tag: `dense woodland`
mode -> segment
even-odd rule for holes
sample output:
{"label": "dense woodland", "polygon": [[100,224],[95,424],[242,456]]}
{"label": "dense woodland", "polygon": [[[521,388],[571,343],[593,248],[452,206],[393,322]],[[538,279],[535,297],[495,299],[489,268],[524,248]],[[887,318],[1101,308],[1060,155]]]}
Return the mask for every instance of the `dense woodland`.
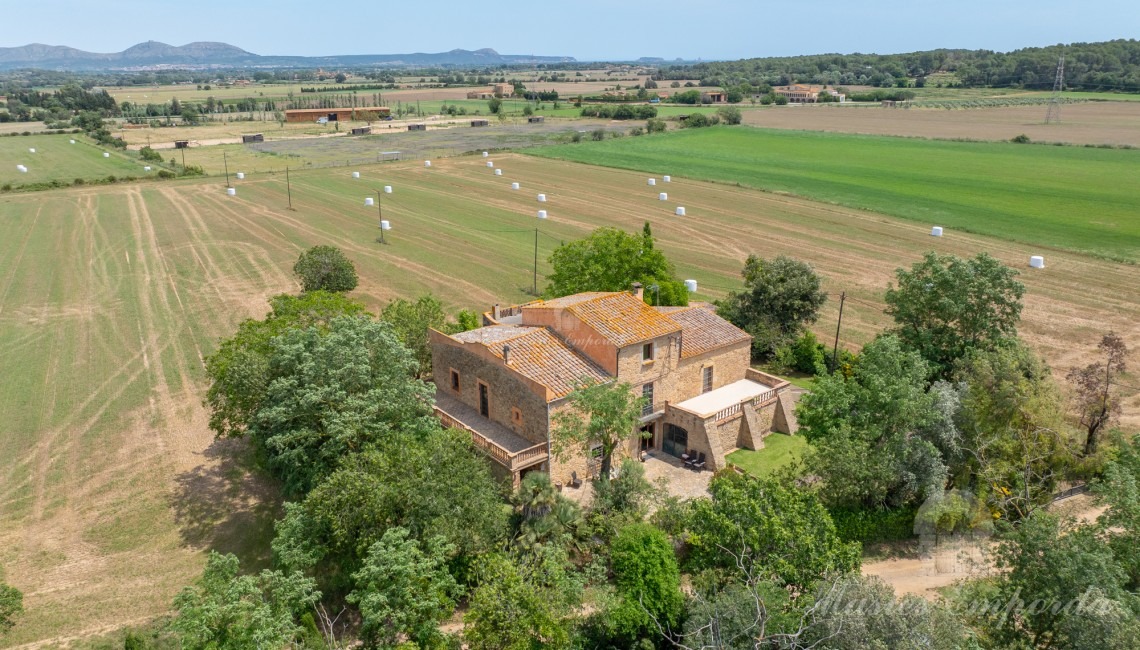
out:
{"label": "dense woodland", "polygon": [[700,78],[702,85],[729,87],[745,83],[757,87],[769,84],[812,83],[835,85],[871,85],[876,86],[925,85],[927,76],[948,72],[954,77],[935,82],[970,87],[1019,87],[1029,89],[1047,90],[1053,87],[1059,55],[1065,54],[1065,88],[1072,90],[1140,92],[1140,40],[1117,40],[1107,42],[1074,44],[1022,49],[1006,53],[983,50],[959,50],[945,49],[899,54],[835,54],[747,59],[738,61],[666,66],[660,69],[660,79],[685,79]]}

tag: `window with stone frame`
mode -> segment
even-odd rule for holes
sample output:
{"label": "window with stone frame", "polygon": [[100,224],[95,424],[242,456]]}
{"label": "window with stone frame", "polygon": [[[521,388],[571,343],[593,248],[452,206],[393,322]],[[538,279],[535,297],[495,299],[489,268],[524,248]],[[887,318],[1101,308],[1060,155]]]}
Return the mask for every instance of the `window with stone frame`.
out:
{"label": "window with stone frame", "polygon": [[452,368],[450,371],[450,381],[451,389],[456,392],[460,392],[460,372]]}
{"label": "window with stone frame", "polygon": [[521,410],[517,407],[512,407],[511,412],[511,420],[512,424],[516,427],[521,427],[523,423],[523,418]]}
{"label": "window with stone frame", "polygon": [[702,393],[706,393],[713,390],[714,372],[713,366],[705,366],[702,371]]}

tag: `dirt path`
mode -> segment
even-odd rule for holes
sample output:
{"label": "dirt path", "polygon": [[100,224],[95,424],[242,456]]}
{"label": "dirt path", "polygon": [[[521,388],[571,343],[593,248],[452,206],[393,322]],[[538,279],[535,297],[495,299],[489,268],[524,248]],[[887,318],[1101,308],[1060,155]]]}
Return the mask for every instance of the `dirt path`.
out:
{"label": "dirt path", "polygon": [[[938,590],[951,585],[960,580],[983,575],[988,568],[984,560],[984,551],[992,542],[984,540],[972,542],[941,543],[931,552],[899,558],[892,558],[863,564],[862,575],[879,577],[892,586],[897,595],[912,594],[932,599],[939,596]],[[1095,503],[1092,497],[1086,494],[1073,497],[1053,504],[1051,511],[1074,517],[1086,523],[1094,521],[1106,508]]]}

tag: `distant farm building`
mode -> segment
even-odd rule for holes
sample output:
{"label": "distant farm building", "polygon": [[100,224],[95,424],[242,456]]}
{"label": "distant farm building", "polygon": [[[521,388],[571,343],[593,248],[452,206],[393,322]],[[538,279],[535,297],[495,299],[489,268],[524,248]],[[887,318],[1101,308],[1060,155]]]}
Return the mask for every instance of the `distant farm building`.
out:
{"label": "distant farm building", "polygon": [[506,83],[497,83],[486,89],[468,91],[467,95],[467,99],[480,99],[485,100],[497,97],[502,98],[509,98],[514,96],[514,89],[513,85]]}
{"label": "distant farm building", "polygon": [[176,140],[174,143],[176,149],[182,149],[189,148],[189,140]]}
{"label": "distant farm building", "polygon": [[544,116],[528,116],[528,123],[544,123]]}
{"label": "distant farm building", "polygon": [[427,131],[427,124],[412,124],[408,125],[407,130],[410,131]]}
{"label": "distant farm building", "polygon": [[720,103],[724,103],[727,101],[726,97],[726,93],[719,91],[707,91],[701,93],[701,103],[705,104]]}
{"label": "distant farm building", "polygon": [[834,90],[811,86],[797,85],[789,85],[791,86],[774,87],[772,92],[787,98],[789,103],[818,103],[821,94],[826,94],[837,99],[839,103],[844,103],[846,99],[845,95]]}
{"label": "distant farm building", "polygon": [[323,118],[329,122],[372,119],[390,119],[391,113],[389,107],[362,107],[358,108],[295,109],[285,110],[286,122],[295,123],[316,122]]}
{"label": "distant farm building", "polygon": [[476,120],[471,120],[470,125],[472,127],[485,127],[489,125],[489,121],[485,119],[474,119]]}
{"label": "distant farm building", "polygon": [[257,143],[264,142],[264,138],[263,134],[260,133],[256,134],[242,134],[242,144]]}
{"label": "distant farm building", "polygon": [[362,127],[355,127],[351,129],[351,135],[366,135],[371,134],[372,130],[371,126],[366,126]]}

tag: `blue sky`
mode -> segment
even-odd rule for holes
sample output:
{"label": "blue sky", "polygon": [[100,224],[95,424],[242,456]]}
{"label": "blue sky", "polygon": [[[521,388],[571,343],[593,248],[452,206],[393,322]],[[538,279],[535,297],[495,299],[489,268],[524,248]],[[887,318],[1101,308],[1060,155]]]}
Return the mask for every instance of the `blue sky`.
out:
{"label": "blue sky", "polygon": [[1006,50],[1059,43],[1140,37],[1140,4],[1133,0],[959,0],[955,1],[909,0],[786,0],[782,2],[709,0],[588,0],[511,2],[438,0],[426,2],[301,2],[293,0],[52,0],[48,3],[4,0],[0,13],[0,46],[16,46],[36,42],[100,52],[116,52],[144,40],[156,40],[176,45],[194,41],[224,41],[258,54],[313,55],[424,52],[491,47],[505,54],[569,55],[585,60],[628,59],[642,56],[724,59],[833,52],[902,52],[943,47]]}

